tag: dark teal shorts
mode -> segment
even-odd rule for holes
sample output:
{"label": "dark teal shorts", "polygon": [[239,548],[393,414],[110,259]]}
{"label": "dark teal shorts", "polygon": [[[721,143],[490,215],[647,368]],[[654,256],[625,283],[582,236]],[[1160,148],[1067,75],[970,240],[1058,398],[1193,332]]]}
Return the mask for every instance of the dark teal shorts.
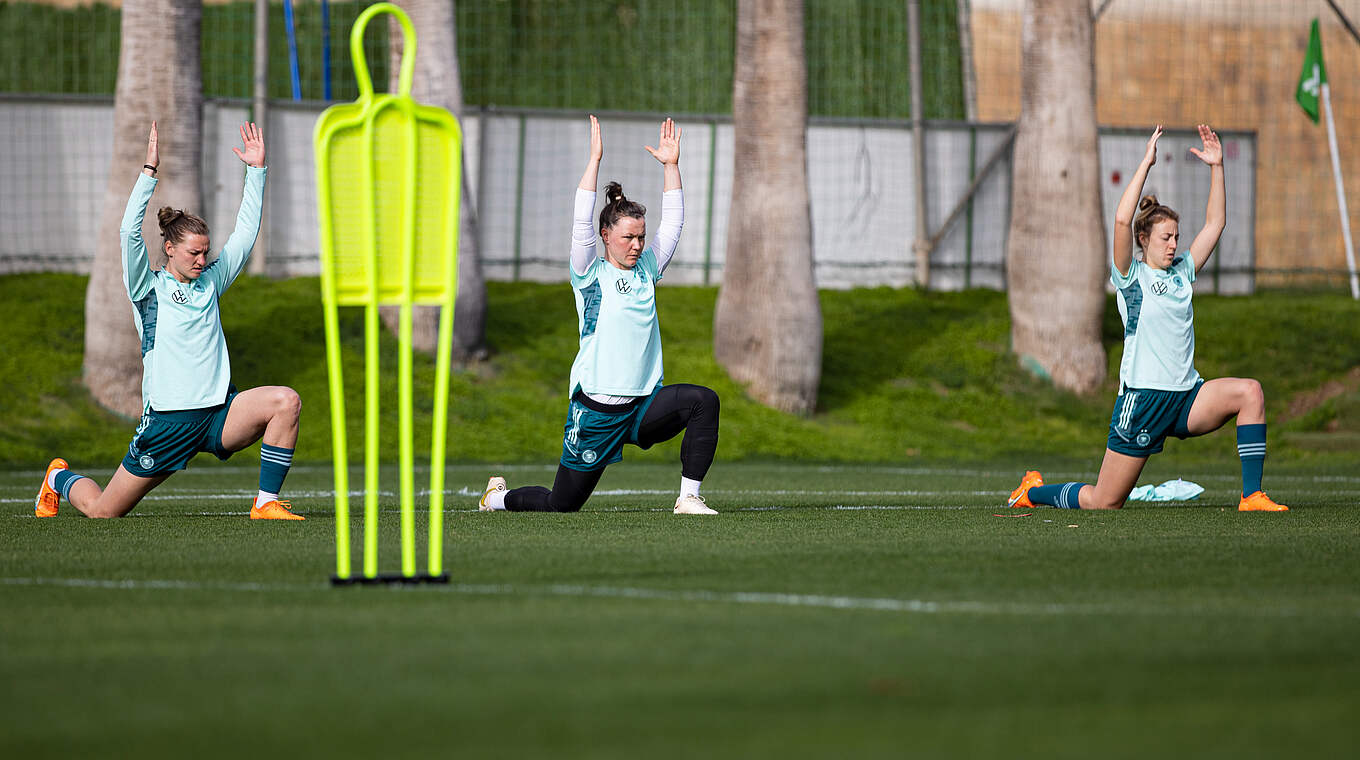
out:
{"label": "dark teal shorts", "polygon": [[560,464],[577,471],[593,471],[622,460],[622,448],[625,443],[637,444],[637,433],[642,420],[655,397],[656,390],[650,395],[622,405],[607,405],[595,401],[578,391],[570,401],[568,419],[564,427],[564,441]]}
{"label": "dark teal shorts", "polygon": [[1193,388],[1182,391],[1170,391],[1127,388],[1118,396],[1112,415],[1107,445],[1110,450],[1130,456],[1145,457],[1162,451],[1164,440],[1171,435],[1181,439],[1192,437],[1187,428],[1188,414],[1203,383],[1202,379]]}
{"label": "dark teal shorts", "polygon": [[131,474],[145,478],[168,474],[186,468],[190,459],[200,452],[209,452],[221,460],[227,460],[234,452],[225,450],[221,439],[223,427],[231,404],[238,393],[233,385],[222,405],[202,409],[162,412],[150,409],[143,416],[122,462],[123,467]]}

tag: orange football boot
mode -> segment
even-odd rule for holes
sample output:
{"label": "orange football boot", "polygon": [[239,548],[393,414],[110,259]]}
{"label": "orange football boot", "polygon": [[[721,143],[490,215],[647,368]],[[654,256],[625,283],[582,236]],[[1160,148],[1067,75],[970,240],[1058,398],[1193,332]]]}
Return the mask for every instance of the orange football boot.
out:
{"label": "orange football boot", "polygon": [[302,516],[290,512],[291,504],[285,500],[272,500],[260,505],[253,506],[250,512],[250,520],[291,520],[300,521],[306,519]]}
{"label": "orange football boot", "polygon": [[40,490],[35,500],[35,516],[40,517],[52,517],[57,515],[60,498],[60,494],[47,484],[52,473],[57,470],[69,469],[68,464],[63,458],[54,458],[49,464],[43,478]]}
{"label": "orange football boot", "polygon": [[1246,512],[1251,511],[1278,512],[1289,511],[1289,507],[1276,503],[1263,491],[1259,490],[1249,495],[1241,497],[1238,507],[1238,511]]}
{"label": "orange football boot", "polygon": [[1037,471],[1027,471],[1019,485],[1010,495],[1007,506],[1013,508],[1031,509],[1036,506],[1028,499],[1028,493],[1031,488],[1044,485],[1042,475]]}

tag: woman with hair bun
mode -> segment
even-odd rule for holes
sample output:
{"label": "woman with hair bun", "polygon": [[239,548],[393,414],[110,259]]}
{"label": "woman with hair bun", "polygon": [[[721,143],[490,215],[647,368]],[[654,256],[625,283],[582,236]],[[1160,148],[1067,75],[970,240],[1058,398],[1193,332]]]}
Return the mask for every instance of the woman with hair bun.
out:
{"label": "woman with hair bun", "polygon": [[[1009,499],[1008,507],[1030,508],[1037,504],[1074,509],[1117,509],[1123,506],[1149,456],[1162,450],[1164,439],[1171,434],[1181,439],[1208,434],[1235,418],[1243,485],[1238,511],[1286,512],[1289,508],[1273,501],[1261,488],[1266,439],[1264,397],[1260,382],[1247,378],[1222,378],[1205,381],[1194,368],[1193,281],[1212,253],[1226,224],[1226,196],[1222,149],[1218,137],[1207,125],[1198,125],[1202,147],[1190,151],[1210,168],[1210,189],[1205,224],[1184,253],[1178,253],[1179,215],[1150,195],[1140,197],[1149,171],[1156,162],[1160,125],[1147,142],[1146,153],[1116,209],[1111,280],[1117,291],[1117,301],[1125,332],[1119,391],[1112,416],[1104,459],[1095,485],[1075,482],[1044,486],[1040,472],[1028,471]],[[1142,260],[1132,257],[1133,242],[1143,253]]]}
{"label": "woman with hair bun", "polygon": [[580,510],[596,486],[606,466],[621,460],[625,442],[644,449],[684,432],[680,454],[682,473],[680,492],[672,511],[677,514],[715,514],[700,494],[700,485],[714,457],[718,438],[719,398],[710,388],[687,384],[662,385],[662,356],[655,290],[677,247],[683,222],[683,196],[678,165],[680,131],[669,118],[663,123],[657,147],[644,146],[663,166],[662,220],[650,246],[646,246],[645,207],[627,198],[618,182],[607,184],[605,205],[599,216],[599,239],[604,243],[602,255],[597,252],[592,216],[603,149],[599,122],[591,115],[591,154],[576,193],[569,275],[578,311],[579,349],[570,374],[570,401],[560,462],[552,489],[532,485],[508,491],[504,477],[492,476],[478,505],[481,510],[572,512]]}
{"label": "woman with hair bun", "polygon": [[104,489],[87,477],[72,472],[63,458],[52,459],[34,505],[37,517],[55,517],[62,497],[88,517],[120,517],[131,511],[143,497],[200,452],[209,452],[223,460],[263,438],[261,450],[260,490],[250,509],[250,519],[302,520],[278,494],[291,463],[298,432],[300,400],[295,390],[282,386],[258,387],[238,393],[231,383],[231,366],[220,322],[218,300],[245,267],[259,230],[266,173],[263,132],[253,122],[241,126],[242,148],[232,150],[246,165],[244,193],[235,228],[217,258],[211,260],[207,225],[202,218],[181,210],[163,207],[157,214],[167,261],[162,270],[152,270],[142,230],[145,211],[156,186],[159,161],[156,122],[150,128],[145,164],[127,204],[120,230],[124,279],[140,338],[144,369],[142,383],[143,415],[121,464]]}

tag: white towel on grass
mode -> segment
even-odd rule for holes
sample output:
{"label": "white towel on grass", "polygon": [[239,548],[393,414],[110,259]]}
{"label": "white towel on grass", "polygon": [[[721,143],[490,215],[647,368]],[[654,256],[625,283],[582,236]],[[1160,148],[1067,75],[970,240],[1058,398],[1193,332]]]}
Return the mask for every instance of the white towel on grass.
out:
{"label": "white towel on grass", "polygon": [[1199,484],[1179,479],[1170,480],[1158,485],[1145,485],[1135,488],[1129,495],[1129,500],[1146,501],[1186,501],[1195,499],[1206,490]]}

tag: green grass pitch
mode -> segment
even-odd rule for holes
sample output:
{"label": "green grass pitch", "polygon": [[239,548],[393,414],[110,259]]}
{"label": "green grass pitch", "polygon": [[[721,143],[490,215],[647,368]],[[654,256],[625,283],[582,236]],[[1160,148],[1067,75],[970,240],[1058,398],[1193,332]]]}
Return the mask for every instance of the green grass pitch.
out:
{"label": "green grass pitch", "polygon": [[[225,465],[200,462],[167,482],[125,520],[85,521],[66,505],[55,520],[33,519],[30,505],[41,471],[0,471],[0,755],[7,757],[423,756],[597,758],[680,757],[1329,757],[1354,751],[1360,694],[1360,521],[1354,508],[1360,475],[1306,463],[1267,464],[1266,485],[1295,510],[1279,515],[1237,513],[1235,461],[1178,473],[1154,458],[1143,483],[1183,475],[1208,487],[1200,500],[1182,504],[1135,504],[1116,514],[998,508],[1021,473],[1001,467],[718,463],[704,486],[717,518],[671,516],[676,467],[628,461],[611,469],[584,513],[573,515],[484,514],[471,509],[491,468],[452,467],[445,544],[451,587],[330,589],[334,561],[329,468],[297,467],[286,484],[304,523],[251,523],[245,516],[257,475],[249,456]],[[397,559],[395,495],[384,499],[384,569]],[[551,479],[549,465],[499,467],[513,486]],[[1051,462],[1050,482],[1094,473]]]}

